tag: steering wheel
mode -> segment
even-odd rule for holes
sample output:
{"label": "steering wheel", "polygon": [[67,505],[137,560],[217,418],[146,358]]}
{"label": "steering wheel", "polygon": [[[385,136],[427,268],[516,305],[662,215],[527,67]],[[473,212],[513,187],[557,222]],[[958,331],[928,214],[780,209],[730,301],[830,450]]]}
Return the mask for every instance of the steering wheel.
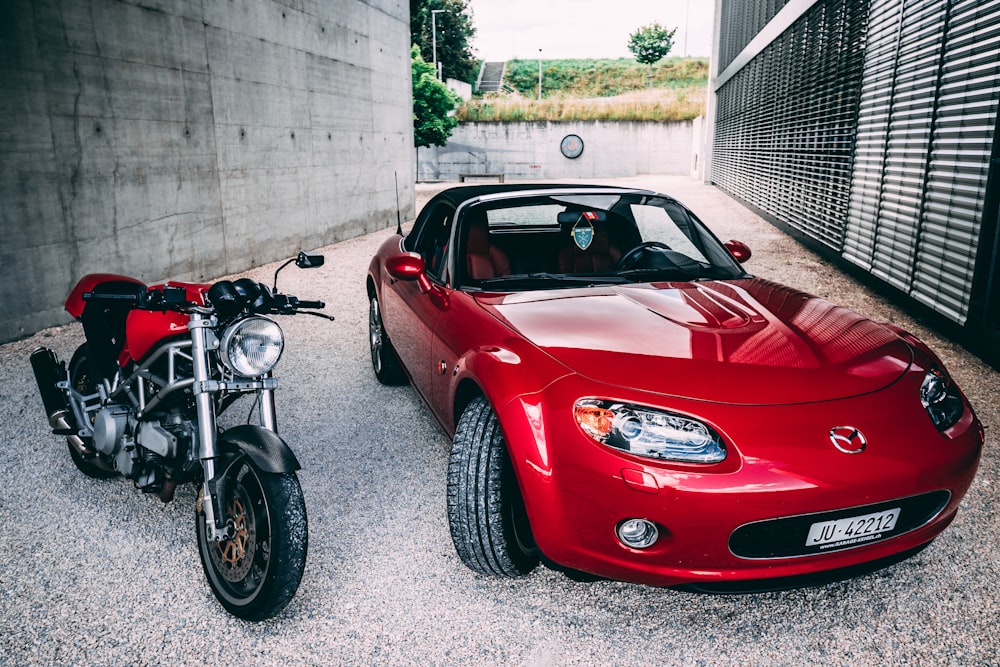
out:
{"label": "steering wheel", "polygon": [[647,241],[639,244],[624,254],[617,263],[615,270],[620,270],[624,268],[629,261],[633,259],[642,252],[650,248],[658,248],[664,250],[671,250],[670,246],[658,241]]}

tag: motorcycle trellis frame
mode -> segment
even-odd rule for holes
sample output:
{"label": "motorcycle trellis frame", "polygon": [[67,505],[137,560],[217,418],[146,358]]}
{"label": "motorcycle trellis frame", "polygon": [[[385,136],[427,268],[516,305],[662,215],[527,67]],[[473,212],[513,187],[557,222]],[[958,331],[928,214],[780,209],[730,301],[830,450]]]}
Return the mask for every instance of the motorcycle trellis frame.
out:
{"label": "motorcycle trellis frame", "polygon": [[[171,395],[189,388],[194,396],[198,418],[198,458],[202,464],[205,476],[203,494],[211,501],[203,504],[207,528],[212,539],[228,539],[228,527],[221,521],[222,513],[218,505],[216,462],[220,455],[217,444],[216,413],[212,395],[224,392],[248,393],[256,391],[259,395],[262,430],[270,431],[275,437],[269,438],[255,432],[260,448],[246,444],[240,438],[226,439],[252,460],[257,461],[268,453],[272,454],[266,461],[274,473],[298,469],[297,462],[285,443],[277,435],[274,394],[279,382],[269,374],[257,380],[243,378],[237,379],[212,380],[208,360],[209,349],[218,349],[219,340],[212,330],[218,325],[217,318],[194,312],[189,323],[190,339],[173,341],[162,346],[146,359],[128,378],[109,387],[102,380],[96,394],[84,395],[71,386],[69,379],[59,382],[58,386],[72,396],[70,405],[79,426],[79,437],[93,437],[86,414],[100,410],[106,401],[126,397],[136,410],[136,418],[141,421]],[[192,363],[193,374],[188,378],[177,378],[177,359]],[[151,371],[152,367],[165,357],[167,361],[167,378],[162,378]],[[158,386],[157,395],[147,398],[145,380]],[[274,459],[286,462],[275,470]],[[226,461],[225,470],[229,469],[234,461]]]}

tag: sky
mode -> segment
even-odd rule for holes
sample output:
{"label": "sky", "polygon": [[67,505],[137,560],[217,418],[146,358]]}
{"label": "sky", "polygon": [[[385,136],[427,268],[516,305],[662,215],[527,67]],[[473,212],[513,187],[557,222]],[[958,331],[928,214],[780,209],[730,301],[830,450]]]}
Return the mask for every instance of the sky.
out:
{"label": "sky", "polygon": [[542,59],[633,57],[627,48],[630,32],[655,21],[668,28],[677,28],[670,56],[710,56],[715,0],[468,0],[477,33],[472,43],[476,55],[487,60],[537,59],[542,48]]}

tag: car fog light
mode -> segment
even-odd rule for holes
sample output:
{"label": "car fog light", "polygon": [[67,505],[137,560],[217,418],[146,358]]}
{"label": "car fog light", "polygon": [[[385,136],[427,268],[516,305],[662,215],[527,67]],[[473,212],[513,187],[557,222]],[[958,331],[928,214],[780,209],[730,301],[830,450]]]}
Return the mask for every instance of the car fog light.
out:
{"label": "car fog light", "polygon": [[629,519],[619,524],[616,529],[616,533],[618,538],[622,544],[630,548],[639,549],[644,549],[654,544],[660,535],[655,524],[645,519]]}

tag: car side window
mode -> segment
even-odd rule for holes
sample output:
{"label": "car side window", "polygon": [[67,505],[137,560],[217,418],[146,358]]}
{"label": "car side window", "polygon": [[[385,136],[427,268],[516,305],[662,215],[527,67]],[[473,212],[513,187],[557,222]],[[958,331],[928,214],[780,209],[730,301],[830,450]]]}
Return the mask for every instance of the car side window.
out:
{"label": "car side window", "polygon": [[454,217],[454,209],[449,205],[441,203],[432,210],[424,222],[412,250],[424,257],[427,275],[444,283],[445,271],[445,260]]}

